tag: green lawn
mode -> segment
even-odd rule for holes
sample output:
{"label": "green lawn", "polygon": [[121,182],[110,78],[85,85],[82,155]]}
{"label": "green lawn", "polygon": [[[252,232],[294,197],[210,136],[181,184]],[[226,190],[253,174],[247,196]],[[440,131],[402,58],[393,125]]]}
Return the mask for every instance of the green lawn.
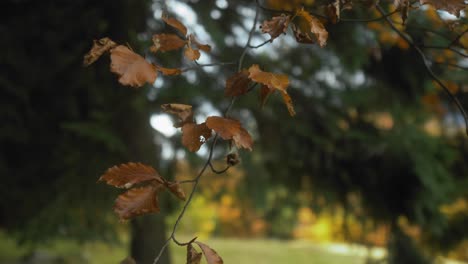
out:
{"label": "green lawn", "polygon": [[[224,263],[261,264],[291,263],[298,264],[335,264],[348,263],[346,264],[364,263],[364,258],[351,253],[343,254],[332,253],[324,247],[309,242],[297,241],[288,242],[273,240],[263,240],[217,239],[212,239],[202,241],[216,250],[224,260]],[[39,250],[46,252],[51,255],[63,256],[67,264],[81,263],[98,264],[118,264],[127,254],[125,245],[108,245],[101,243],[90,243],[83,245],[68,241],[58,241]],[[23,248],[18,248],[13,241],[4,235],[0,234],[0,264],[15,264],[19,258],[25,254],[27,250]],[[170,245],[172,259],[174,264],[182,264],[186,263],[185,254],[185,248]]]}

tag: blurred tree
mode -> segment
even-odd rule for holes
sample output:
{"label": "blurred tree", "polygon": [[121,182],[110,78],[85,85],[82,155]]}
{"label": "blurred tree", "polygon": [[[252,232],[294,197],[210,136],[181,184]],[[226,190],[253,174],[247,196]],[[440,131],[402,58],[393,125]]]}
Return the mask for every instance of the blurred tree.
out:
{"label": "blurred tree", "polygon": [[[57,237],[82,240],[89,239],[104,239],[115,242],[116,234],[116,219],[108,209],[112,203],[112,197],[107,188],[95,183],[99,176],[111,165],[127,161],[139,161],[155,164],[159,154],[153,142],[152,130],[149,125],[150,109],[144,91],[135,92],[121,86],[107,72],[109,67],[103,63],[90,69],[82,67],[83,56],[92,44],[92,39],[110,35],[116,40],[132,42],[134,50],[138,49],[138,33],[145,31],[151,3],[145,0],[131,1],[117,1],[4,1],[0,4],[2,12],[0,27],[0,32],[3,36],[0,45],[3,51],[0,56],[0,118],[2,126],[0,134],[0,172],[3,182],[0,188],[0,227],[20,235],[25,242],[35,242]],[[163,215],[145,217],[132,222],[132,256],[143,263],[148,263],[153,259],[156,248],[163,244],[165,237]],[[168,263],[167,253],[164,257],[164,263]]]}

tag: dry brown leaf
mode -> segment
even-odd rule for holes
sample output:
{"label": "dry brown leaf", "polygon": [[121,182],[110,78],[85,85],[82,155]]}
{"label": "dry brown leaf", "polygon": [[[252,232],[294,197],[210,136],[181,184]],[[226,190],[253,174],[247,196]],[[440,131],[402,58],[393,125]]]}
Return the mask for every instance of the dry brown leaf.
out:
{"label": "dry brown leaf", "polygon": [[128,257],[126,258],[119,263],[121,264],[136,264],[136,262],[132,257]]}
{"label": "dry brown leaf", "polygon": [[233,140],[237,147],[241,147],[250,150],[252,150],[253,141],[249,133],[242,127],[240,122],[237,120],[225,118],[215,116],[211,116],[206,119],[206,124],[208,128],[212,129],[219,134],[220,137],[226,140]]}
{"label": "dry brown leaf", "polygon": [[403,24],[405,24],[408,17],[410,6],[410,1],[408,0],[394,0],[394,4],[396,8],[400,11],[400,15],[402,19]]}
{"label": "dry brown leaf", "polygon": [[162,18],[165,23],[171,26],[176,29],[183,35],[187,35],[187,29],[181,22],[174,18],[170,17],[167,16],[167,14],[163,14]]}
{"label": "dry brown leaf", "polygon": [[164,75],[180,75],[182,73],[181,69],[177,68],[166,68],[156,65],[157,70],[161,72]]}
{"label": "dry brown leaf", "polygon": [[433,7],[437,9],[444,10],[458,17],[460,16],[460,12],[465,9],[467,5],[464,0],[420,0],[421,5],[428,4],[432,5]]}
{"label": "dry brown leaf", "polygon": [[189,45],[185,48],[184,52],[184,56],[188,59],[192,61],[199,59],[200,55],[200,54],[199,50],[195,49],[191,49],[193,48]]}
{"label": "dry brown leaf", "polygon": [[270,20],[265,20],[260,27],[263,33],[268,33],[271,37],[271,41],[272,41],[279,36],[284,33],[286,33],[290,20],[291,17],[289,15],[281,14],[280,16],[276,16],[274,17]]}
{"label": "dry brown leaf", "polygon": [[311,44],[315,43],[315,40],[311,38],[308,34],[302,32],[299,27],[298,27],[294,24],[292,24],[292,29],[297,42],[300,43]]}
{"label": "dry brown leaf", "polygon": [[157,195],[164,185],[160,184],[156,184],[137,188],[133,188],[118,196],[115,202],[114,209],[115,213],[119,216],[120,220],[127,220],[133,217],[146,214],[159,212],[160,211],[158,199]]}
{"label": "dry brown leaf", "polygon": [[199,42],[197,40],[194,35],[190,34],[189,37],[191,44],[196,45],[194,46],[198,47],[196,48],[205,52],[210,52],[212,47],[207,44],[202,44]]}
{"label": "dry brown leaf", "polygon": [[242,70],[242,71],[235,74],[228,78],[226,81],[225,96],[231,97],[238,96],[242,95],[248,92],[250,82],[251,82],[249,78],[249,74],[247,70]]}
{"label": "dry brown leaf", "polygon": [[172,103],[170,104],[164,104],[161,106],[164,112],[175,115],[179,118],[179,122],[173,125],[177,128],[180,127],[188,123],[193,123],[193,117],[192,106],[190,105]]}
{"label": "dry brown leaf", "polygon": [[321,21],[313,16],[309,13],[303,9],[301,9],[296,12],[296,15],[305,19],[308,23],[309,24],[311,33],[313,33],[317,39],[320,46],[323,47],[326,45],[328,37],[328,33]]}
{"label": "dry brown leaf", "polygon": [[290,96],[286,91],[283,91],[281,92],[283,100],[287,107],[288,111],[291,116],[294,116],[296,113],[294,109],[294,108],[291,97]]}
{"label": "dry brown leaf", "polygon": [[270,88],[266,85],[262,85],[262,87],[260,89],[260,101],[262,108],[265,104],[267,99],[268,99],[269,95],[271,95],[275,90]]}
{"label": "dry brown leaf", "polygon": [[223,262],[222,258],[218,255],[216,251],[205,244],[197,241],[193,242],[196,243],[201,249],[203,253],[204,254],[208,264],[223,264]]}
{"label": "dry brown leaf", "polygon": [[193,249],[192,243],[191,243],[187,245],[187,264],[200,264],[202,256],[202,253],[197,252],[195,249],[194,247]]}
{"label": "dry brown leaf", "polygon": [[334,24],[338,23],[339,19],[340,21],[341,11],[341,0],[335,0],[334,2],[327,5],[326,9],[326,13],[330,21]]}
{"label": "dry brown leaf", "polygon": [[207,127],[205,123],[199,124],[192,123],[188,123],[182,126],[182,131],[183,135],[182,136],[182,143],[189,151],[194,152],[198,151],[203,144],[211,137],[212,131]]}
{"label": "dry brown leaf", "polygon": [[150,166],[145,165],[141,163],[131,163],[122,164],[118,166],[114,166],[108,169],[99,179],[99,181],[103,181],[112,186],[119,188],[129,188],[136,184],[144,182],[149,181],[155,180],[161,183],[163,182],[162,178],[155,169]]}
{"label": "dry brown leaf", "polygon": [[110,67],[112,72],[116,73],[120,77],[119,82],[123,85],[128,85],[134,87],[140,87],[147,83],[153,84],[157,77],[157,72],[155,67],[151,64],[147,62],[144,58],[137,54],[132,51],[125,46],[119,45],[111,50],[111,63]]}
{"label": "dry brown leaf", "polygon": [[177,197],[183,201],[187,200],[186,199],[186,197],[185,193],[178,182],[166,182],[166,186],[170,192],[174,194]]}
{"label": "dry brown leaf", "polygon": [[93,45],[91,49],[84,57],[83,66],[88,66],[95,62],[101,55],[108,51],[118,45],[109,38],[105,37],[98,40],[93,40]]}
{"label": "dry brown leaf", "polygon": [[151,52],[155,53],[159,51],[164,52],[180,49],[186,45],[187,41],[182,39],[178,36],[175,34],[167,34],[164,33],[160,34],[155,34],[152,38],[153,44],[150,48]]}
{"label": "dry brown leaf", "polygon": [[285,91],[289,84],[288,76],[284,74],[276,74],[262,71],[257,64],[253,64],[248,70],[250,79],[256,82],[267,85],[269,88],[274,89]]}

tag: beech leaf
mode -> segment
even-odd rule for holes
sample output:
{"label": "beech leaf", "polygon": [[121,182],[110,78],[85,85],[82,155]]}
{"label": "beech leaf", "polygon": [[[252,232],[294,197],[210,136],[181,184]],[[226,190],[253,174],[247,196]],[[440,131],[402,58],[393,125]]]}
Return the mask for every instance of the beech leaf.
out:
{"label": "beech leaf", "polygon": [[200,55],[201,55],[199,51],[200,50],[195,49],[191,49],[193,48],[189,45],[189,47],[188,45],[184,51],[184,56],[188,59],[192,61],[199,59]]}
{"label": "beech leaf", "polygon": [[198,49],[203,51],[206,52],[210,52],[212,47],[207,44],[202,44],[199,42],[197,40],[194,35],[190,34],[189,37],[189,41],[190,39],[191,44],[195,45]]}
{"label": "beech leaf", "polygon": [[179,118],[179,122],[173,125],[177,128],[180,127],[188,123],[193,123],[193,117],[192,106],[190,105],[172,103],[170,104],[164,104],[161,106],[164,112],[175,115]]}
{"label": "beech leaf", "polygon": [[216,251],[205,244],[197,241],[193,242],[196,243],[201,249],[203,253],[204,254],[208,264],[223,264],[223,262],[222,258],[218,255]]}
{"label": "beech leaf", "polygon": [[321,21],[317,18],[313,16],[302,8],[296,12],[296,15],[305,19],[308,23],[309,24],[311,33],[313,33],[317,39],[320,46],[323,47],[326,45],[328,37],[328,33]]}
{"label": "beech leaf", "polygon": [[172,193],[177,197],[183,201],[187,200],[186,199],[186,197],[185,193],[178,182],[166,182],[166,186],[169,190]]}
{"label": "beech leaf", "polygon": [[262,87],[260,89],[260,99],[261,105],[262,107],[265,105],[267,98],[268,100],[269,95],[273,93],[275,90],[270,88],[266,85],[262,85]]}
{"label": "beech leaf", "polygon": [[112,186],[119,188],[129,188],[136,184],[144,182],[149,181],[155,180],[162,183],[163,181],[161,177],[155,169],[150,166],[145,165],[141,163],[134,163],[130,162],[130,163],[123,164],[109,168],[99,179],[99,181],[103,181]]}
{"label": "beech leaf", "polygon": [[202,253],[197,252],[193,246],[192,247],[192,243],[191,243],[187,245],[187,264],[200,264],[202,256]]}
{"label": "beech leaf", "polygon": [[163,14],[162,18],[165,23],[176,29],[183,35],[187,35],[187,28],[179,21],[175,18],[169,17],[165,14]]}
{"label": "beech leaf", "polygon": [[155,34],[152,38],[153,44],[150,48],[151,52],[155,53],[159,51],[164,52],[180,49],[186,45],[187,41],[182,39],[178,36],[175,34],[167,34],[164,33],[160,34]]}
{"label": "beech leaf", "polygon": [[219,134],[220,137],[226,140],[233,140],[237,147],[241,147],[250,150],[252,150],[253,141],[249,133],[242,127],[240,122],[237,120],[225,118],[215,116],[211,116],[206,119],[206,124],[208,128],[212,129]]}
{"label": "beech leaf", "polygon": [[161,184],[154,184],[156,185],[151,185],[137,188],[133,188],[118,196],[115,202],[114,209],[115,213],[119,216],[120,220],[127,220],[133,217],[146,214],[159,212],[160,211],[158,199],[157,195],[163,185]]}
{"label": "beech leaf", "polygon": [[243,70],[243,71],[237,73],[233,75],[226,80],[225,95],[226,96],[230,97],[239,96],[244,94],[248,92],[249,86],[249,85],[251,81],[249,78],[249,74],[247,70]]}
{"label": "beech leaf", "polygon": [[460,12],[465,9],[467,5],[464,0],[420,0],[421,5],[428,4],[432,5],[433,7],[437,9],[444,10],[458,17],[460,16]]}
{"label": "beech leaf", "polygon": [[180,75],[182,73],[181,69],[177,68],[167,68],[156,65],[156,69],[159,71],[164,75]]}
{"label": "beech leaf", "polygon": [[211,129],[206,126],[206,123],[199,124],[191,123],[185,123],[182,128],[183,135],[182,136],[182,143],[189,151],[194,152],[198,151],[202,144],[203,144],[210,138],[212,133]]}
{"label": "beech leaf", "polygon": [[290,20],[291,17],[289,15],[281,14],[280,16],[276,16],[274,17],[270,20],[265,20],[260,27],[263,33],[268,33],[271,37],[271,41],[272,41],[279,36],[284,33],[286,33]]}
{"label": "beech leaf", "polygon": [[93,45],[91,49],[84,57],[83,66],[88,66],[95,62],[103,54],[116,46],[117,46],[117,44],[109,38],[105,37],[98,40],[93,40]]}
{"label": "beech leaf", "polygon": [[128,85],[134,87],[140,87],[147,83],[153,84],[157,77],[157,72],[155,66],[147,62],[144,58],[137,54],[132,51],[125,46],[119,45],[111,50],[111,63],[110,67],[112,72],[116,73],[120,77],[119,82],[123,85]]}

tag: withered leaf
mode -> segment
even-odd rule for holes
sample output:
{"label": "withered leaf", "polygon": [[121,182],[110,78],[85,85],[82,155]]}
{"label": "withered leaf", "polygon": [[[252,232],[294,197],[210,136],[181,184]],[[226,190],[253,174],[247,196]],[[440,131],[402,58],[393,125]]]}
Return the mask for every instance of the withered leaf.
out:
{"label": "withered leaf", "polygon": [[161,72],[164,75],[180,75],[182,73],[181,69],[177,68],[167,68],[156,65],[157,70]]}
{"label": "withered leaf", "polygon": [[408,17],[410,5],[410,1],[408,0],[394,0],[394,4],[399,11],[400,11],[400,15],[404,24],[405,24]]}
{"label": "withered leaf", "polygon": [[210,52],[212,47],[207,44],[202,44],[196,39],[194,35],[190,34],[189,37],[189,41],[190,39],[191,44],[195,45],[196,48],[205,52]]}
{"label": "withered leaf", "polygon": [[223,264],[223,262],[222,258],[218,255],[216,251],[205,244],[197,241],[193,242],[196,243],[201,249],[203,253],[204,254],[208,264]]}
{"label": "withered leaf", "polygon": [[141,163],[135,163],[131,162],[129,163],[123,164],[109,168],[99,179],[99,181],[103,181],[112,186],[119,188],[129,188],[136,184],[144,182],[149,181],[155,180],[159,182],[163,182],[162,178],[155,169],[150,166],[145,165]]}
{"label": "withered leaf", "polygon": [[212,129],[219,134],[220,137],[226,140],[233,140],[237,147],[241,147],[250,150],[252,150],[253,141],[249,133],[242,127],[240,122],[237,120],[225,118],[215,116],[211,116],[206,119],[206,124],[208,128]]}
{"label": "withered leaf", "polygon": [[163,185],[161,183],[156,185],[151,185],[137,188],[133,188],[118,196],[115,202],[114,210],[121,220],[127,220],[133,217],[146,214],[159,212],[160,211],[158,199],[157,195]]}
{"label": "withered leaf", "polygon": [[262,85],[262,87],[260,89],[260,99],[261,105],[262,107],[265,105],[267,98],[268,100],[269,95],[271,95],[275,90],[270,88],[266,85]]}
{"label": "withered leaf", "polygon": [[244,94],[248,92],[249,86],[249,85],[251,81],[249,78],[249,73],[247,70],[243,70],[233,75],[226,80],[225,95],[226,96],[230,97],[239,96]]}
{"label": "withered leaf", "polygon": [[341,13],[341,0],[335,0],[334,2],[327,5],[326,12],[329,19],[333,24],[337,24],[340,19]]}
{"label": "withered leaf", "polygon": [[176,29],[183,35],[187,35],[187,29],[181,22],[174,18],[170,17],[167,16],[167,14],[163,14],[162,18],[165,23],[171,26]]}
{"label": "withered leaf", "polygon": [[177,197],[183,201],[187,200],[186,199],[186,197],[185,193],[178,182],[166,182],[166,186],[169,190],[172,193]]}
{"label": "withered leaf", "polygon": [[157,77],[157,72],[155,66],[147,62],[144,58],[137,54],[132,51],[125,46],[119,45],[111,50],[111,63],[110,67],[112,72],[116,73],[120,77],[119,82],[123,85],[128,85],[134,87],[140,87],[147,83],[153,84]]}
{"label": "withered leaf", "polygon": [[206,123],[199,124],[191,123],[187,123],[182,126],[182,143],[189,151],[194,152],[198,151],[203,144],[210,138],[212,133],[210,129],[206,126]]}
{"label": "withered leaf", "polygon": [[271,41],[272,41],[279,36],[284,33],[286,33],[290,20],[291,17],[289,15],[281,14],[280,16],[276,16],[274,17],[270,20],[265,20],[260,27],[263,33],[268,33],[271,37]]}
{"label": "withered leaf", "polygon": [[191,243],[187,245],[187,264],[200,264],[202,256],[202,253],[197,252],[193,246],[192,247],[192,243]]}
{"label": "withered leaf", "polygon": [[266,85],[270,90],[268,90],[263,86],[260,93],[262,105],[264,103],[269,94],[271,94],[273,89],[279,90],[282,94],[283,100],[286,105],[291,116],[295,116],[294,106],[293,108],[292,100],[286,90],[289,84],[289,80],[287,75],[281,74],[276,74],[262,71],[256,63],[249,68],[249,78],[256,82]]}
{"label": "withered leaf", "polygon": [[308,23],[309,24],[311,33],[313,33],[317,39],[320,46],[323,47],[326,45],[328,37],[328,33],[324,26],[320,20],[313,16],[302,8],[296,12],[296,15],[305,19]]}
{"label": "withered leaf", "polygon": [[186,45],[187,41],[182,39],[178,36],[174,34],[168,34],[163,33],[159,34],[155,34],[152,38],[153,44],[150,48],[151,52],[155,53],[159,51],[164,52],[180,49]]}
{"label": "withered leaf", "polygon": [[121,264],[136,264],[136,262],[132,257],[128,257],[126,258],[119,263]]}
{"label": "withered leaf", "polygon": [[199,59],[200,55],[201,55],[198,49],[194,49],[189,45],[185,48],[184,52],[184,56],[188,59],[192,61]]}
{"label": "withered leaf", "polygon": [[177,128],[180,127],[188,123],[193,123],[193,117],[192,106],[183,104],[172,103],[170,104],[164,104],[161,106],[164,112],[175,115],[179,118],[179,122],[173,125]]}
{"label": "withered leaf", "polygon": [[299,27],[298,27],[294,24],[292,24],[292,28],[295,38],[298,43],[312,44],[315,43],[315,40],[311,38],[312,37],[307,34],[302,32]]}
{"label": "withered leaf", "polygon": [[105,37],[98,40],[93,40],[93,45],[91,49],[84,57],[83,66],[88,66],[95,62],[103,54],[116,46],[117,46],[117,44],[109,38]]}
{"label": "withered leaf", "polygon": [[458,17],[460,16],[460,12],[464,9],[465,9],[467,5],[464,0],[420,0],[421,5],[428,4],[432,5],[433,7],[437,9],[444,10]]}

